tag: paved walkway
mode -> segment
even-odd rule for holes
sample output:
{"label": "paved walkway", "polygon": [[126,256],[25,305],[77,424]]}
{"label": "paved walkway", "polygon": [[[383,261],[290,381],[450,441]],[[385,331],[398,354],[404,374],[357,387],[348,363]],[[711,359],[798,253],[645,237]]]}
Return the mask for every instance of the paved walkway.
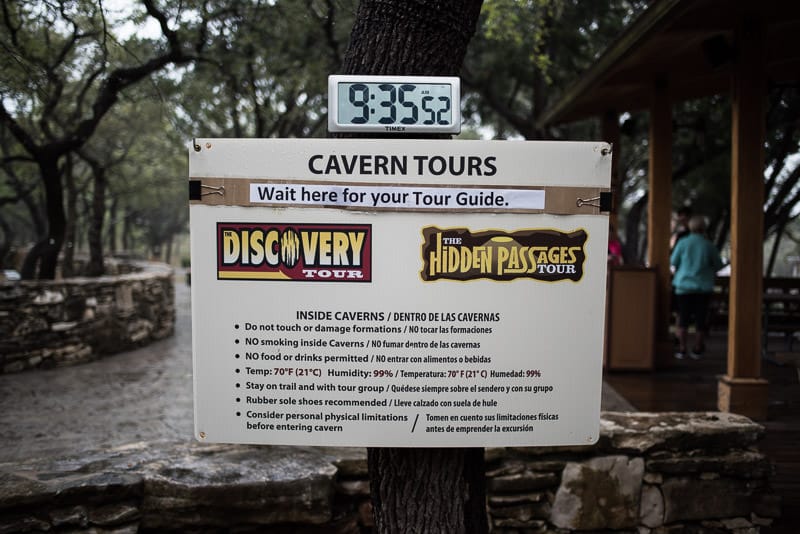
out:
{"label": "paved walkway", "polygon": [[0,376],[0,463],[37,457],[67,454],[146,440],[193,439],[193,421],[190,292],[186,284],[176,277],[176,334],[172,338],[155,343],[141,349],[112,356],[86,364],[43,371],[31,371]]}
{"label": "paved walkway", "polygon": [[[0,376],[0,462],[12,462],[39,457],[79,454],[83,451],[145,441],[193,439],[193,418],[190,291],[180,276],[176,278],[176,335],[138,350],[112,356],[86,364],[43,371],[32,371]],[[604,384],[602,405],[604,410],[632,410],[629,404],[612,389]]]}

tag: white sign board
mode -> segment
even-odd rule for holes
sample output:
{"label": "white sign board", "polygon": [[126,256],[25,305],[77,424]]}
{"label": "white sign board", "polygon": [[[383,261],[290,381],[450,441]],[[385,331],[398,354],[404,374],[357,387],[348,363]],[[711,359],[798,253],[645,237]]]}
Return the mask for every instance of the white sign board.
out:
{"label": "white sign board", "polygon": [[392,447],[463,447],[591,444],[599,437],[608,219],[597,207],[597,197],[609,188],[611,155],[605,143],[504,142],[395,140],[257,140],[201,139],[190,155],[192,306],[196,437],[209,442]]}

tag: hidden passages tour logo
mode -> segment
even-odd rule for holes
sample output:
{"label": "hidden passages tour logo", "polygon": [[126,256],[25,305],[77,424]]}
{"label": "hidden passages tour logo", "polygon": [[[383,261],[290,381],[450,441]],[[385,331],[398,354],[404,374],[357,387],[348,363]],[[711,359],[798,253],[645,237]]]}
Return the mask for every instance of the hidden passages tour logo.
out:
{"label": "hidden passages tour logo", "polygon": [[371,281],[371,225],[282,224],[262,223],[217,223],[217,279],[367,282]]}
{"label": "hidden passages tour logo", "polygon": [[490,230],[473,233],[468,228],[456,228],[440,229],[436,227],[426,227],[422,229],[423,237],[422,254],[423,268],[420,274],[424,282],[445,279],[462,281],[480,279],[507,281],[523,278],[545,281],[571,280],[577,282],[582,278],[585,255],[586,231],[582,229],[567,233],[548,229],[526,229],[513,232]]}

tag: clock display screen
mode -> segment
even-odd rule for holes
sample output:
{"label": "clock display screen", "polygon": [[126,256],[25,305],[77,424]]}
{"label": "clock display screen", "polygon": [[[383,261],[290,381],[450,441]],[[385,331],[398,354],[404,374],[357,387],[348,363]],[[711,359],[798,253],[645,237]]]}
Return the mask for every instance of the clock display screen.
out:
{"label": "clock display screen", "polygon": [[453,89],[450,84],[434,83],[405,83],[339,82],[337,87],[338,117],[338,124],[393,126],[414,126],[445,127],[453,125]]}

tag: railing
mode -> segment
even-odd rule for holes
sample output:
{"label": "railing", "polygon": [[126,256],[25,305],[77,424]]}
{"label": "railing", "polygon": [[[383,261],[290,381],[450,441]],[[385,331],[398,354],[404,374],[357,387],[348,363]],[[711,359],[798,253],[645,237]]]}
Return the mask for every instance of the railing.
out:
{"label": "railing", "polygon": [[[792,350],[795,332],[800,332],[800,278],[780,277],[769,277],[763,279],[762,314],[762,325],[763,349],[766,354],[768,337],[770,333],[780,333],[784,335],[787,350]],[[729,308],[729,277],[718,277],[715,282],[715,289],[712,310],[711,325],[716,327],[727,328]]]}

